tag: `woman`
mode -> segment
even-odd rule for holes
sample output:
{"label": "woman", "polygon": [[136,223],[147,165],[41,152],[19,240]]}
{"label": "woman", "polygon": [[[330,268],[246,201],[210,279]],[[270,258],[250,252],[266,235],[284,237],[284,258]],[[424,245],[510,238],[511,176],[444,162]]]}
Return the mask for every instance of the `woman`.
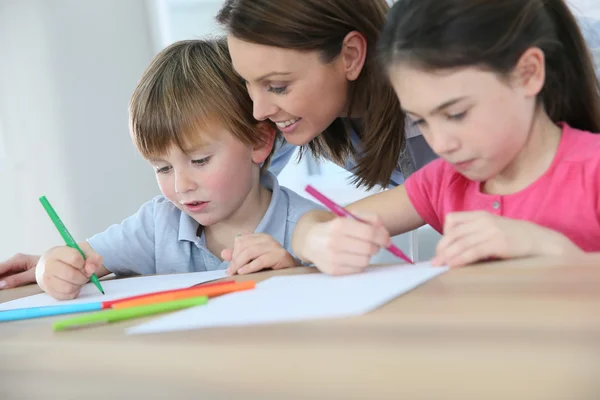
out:
{"label": "woman", "polygon": [[[417,129],[405,123],[405,116],[394,92],[375,57],[375,48],[389,8],[385,0],[227,0],[216,18],[228,30],[228,42],[234,68],[246,82],[249,93],[254,102],[254,117],[259,120],[269,119],[276,123],[286,140],[280,144],[271,162],[271,171],[278,174],[289,161],[297,146],[307,146],[316,157],[324,157],[352,172],[357,185],[370,189],[376,185],[394,187],[402,184],[409,175],[436,157]],[[19,254],[0,264],[0,290],[35,281],[34,268],[40,256]]]}
{"label": "woman", "polygon": [[403,183],[411,173],[436,157],[415,127],[405,125],[405,117],[398,100],[375,58],[375,49],[389,6],[384,0],[227,0],[216,18],[228,31],[228,42],[234,68],[246,83],[248,91],[254,102],[254,117],[259,120],[269,119],[276,123],[286,140],[278,150],[272,162],[271,170],[277,174],[289,160],[296,146],[306,146],[318,157],[325,157],[355,174],[356,184],[370,188],[378,184],[384,187],[393,187]]}

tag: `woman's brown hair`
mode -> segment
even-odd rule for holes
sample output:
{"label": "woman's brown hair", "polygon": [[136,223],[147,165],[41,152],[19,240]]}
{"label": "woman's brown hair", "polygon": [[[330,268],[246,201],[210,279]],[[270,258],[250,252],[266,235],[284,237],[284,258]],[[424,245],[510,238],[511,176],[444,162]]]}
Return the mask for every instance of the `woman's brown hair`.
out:
{"label": "woman's brown hair", "polygon": [[[202,142],[203,138],[199,136],[198,130],[205,131],[222,127],[226,129],[243,143],[256,145],[265,143],[267,138],[258,134],[257,123],[252,114],[252,102],[245,87],[241,82],[233,69],[225,37],[212,40],[188,40],[176,42],[159,53],[145,71],[130,100],[130,128],[134,142],[143,157],[147,159],[164,155],[173,144],[184,151],[191,145]],[[261,171],[265,170],[269,164],[270,156],[263,164]]]}
{"label": "woman's brown hair", "polygon": [[227,0],[216,18],[235,37],[245,41],[270,46],[303,51],[319,51],[324,63],[330,62],[340,54],[343,41],[347,34],[353,31],[361,33],[367,40],[367,57],[359,78],[349,84],[348,115],[362,115],[361,121],[354,127],[361,140],[361,149],[354,149],[344,122],[339,117],[320,135],[307,145],[316,156],[327,156],[340,165],[344,165],[348,157],[356,157],[357,164],[354,170],[354,183],[370,188],[377,184],[387,186],[393,171],[398,168],[400,155],[405,145],[405,116],[383,70],[376,63],[376,46],[389,6],[386,0]]}
{"label": "woman's brown hair", "polygon": [[492,1],[470,0],[404,0],[395,4],[390,12],[380,40],[379,49],[382,61],[388,67],[400,62],[408,62],[426,69],[447,69],[471,66],[479,66],[505,76],[511,72],[524,52],[529,48],[536,47],[544,51],[546,80],[538,99],[553,122],[564,121],[575,128],[596,133],[600,132],[600,85],[594,69],[593,59],[574,16],[564,0],[506,0]]}

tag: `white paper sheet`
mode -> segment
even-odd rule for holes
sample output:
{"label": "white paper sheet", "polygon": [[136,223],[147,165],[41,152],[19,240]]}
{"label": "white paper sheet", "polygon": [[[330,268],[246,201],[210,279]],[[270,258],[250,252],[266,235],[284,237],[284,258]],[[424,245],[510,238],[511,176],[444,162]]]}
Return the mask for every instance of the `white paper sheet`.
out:
{"label": "white paper sheet", "polygon": [[23,298],[7,302],[0,304],[0,311],[29,307],[36,307],[63,304],[71,304],[106,301],[158,291],[175,289],[188,287],[197,284],[226,277],[225,270],[199,272],[179,274],[159,275],[101,281],[102,286],[106,295],[102,295],[95,286],[91,283],[86,284],[82,289],[78,298],[71,300],[59,301],[44,293]]}
{"label": "white paper sheet", "polygon": [[207,305],[192,308],[167,315],[128,329],[126,334],[143,334],[195,329],[211,327],[238,326],[258,324],[275,323],[362,315],[390,301],[396,297],[445,272],[449,268],[433,267],[428,263],[422,263],[412,266],[397,266],[371,269],[361,274],[348,276],[334,277],[323,274],[315,274],[273,277],[258,284],[255,289],[210,299]]}

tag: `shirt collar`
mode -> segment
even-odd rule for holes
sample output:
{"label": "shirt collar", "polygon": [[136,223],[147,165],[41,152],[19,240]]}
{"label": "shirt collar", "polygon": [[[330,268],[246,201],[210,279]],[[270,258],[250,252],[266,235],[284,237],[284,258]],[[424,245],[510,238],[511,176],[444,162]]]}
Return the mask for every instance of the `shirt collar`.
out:
{"label": "shirt collar", "polygon": [[285,193],[283,193],[278,183],[276,176],[272,173],[267,171],[261,177],[260,182],[263,187],[272,192],[271,200],[268,208],[260,222],[255,230],[255,233],[265,233],[270,235],[278,242],[283,244],[285,239],[288,205],[288,199]]}
{"label": "shirt collar", "polygon": [[178,239],[180,241],[185,241],[196,242],[200,239],[197,234],[200,224],[190,216],[185,213],[186,212],[181,211],[179,226]]}
{"label": "shirt collar", "polygon": [[[266,233],[272,236],[278,243],[284,243],[287,217],[288,203],[287,197],[281,190],[275,175],[267,171],[260,177],[260,183],[263,187],[272,192],[271,200],[268,208],[266,212],[255,230],[255,233]],[[196,243],[200,243],[200,239],[197,235],[199,223],[190,216],[181,211],[178,236],[178,241],[187,241]]]}

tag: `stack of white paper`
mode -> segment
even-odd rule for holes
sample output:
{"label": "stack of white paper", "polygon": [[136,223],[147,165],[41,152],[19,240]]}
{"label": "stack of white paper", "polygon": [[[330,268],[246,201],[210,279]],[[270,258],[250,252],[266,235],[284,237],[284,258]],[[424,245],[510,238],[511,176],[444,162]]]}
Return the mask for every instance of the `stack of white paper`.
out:
{"label": "stack of white paper", "polygon": [[195,307],[174,313],[128,329],[127,334],[142,334],[216,327],[288,322],[315,319],[354,316],[366,313],[405,293],[448,270],[444,267],[433,267],[428,263],[421,263],[413,266],[399,266],[369,269],[365,273],[348,276],[334,277],[323,274],[315,274],[273,277],[260,283],[252,290],[234,293],[208,300],[208,305]]}

